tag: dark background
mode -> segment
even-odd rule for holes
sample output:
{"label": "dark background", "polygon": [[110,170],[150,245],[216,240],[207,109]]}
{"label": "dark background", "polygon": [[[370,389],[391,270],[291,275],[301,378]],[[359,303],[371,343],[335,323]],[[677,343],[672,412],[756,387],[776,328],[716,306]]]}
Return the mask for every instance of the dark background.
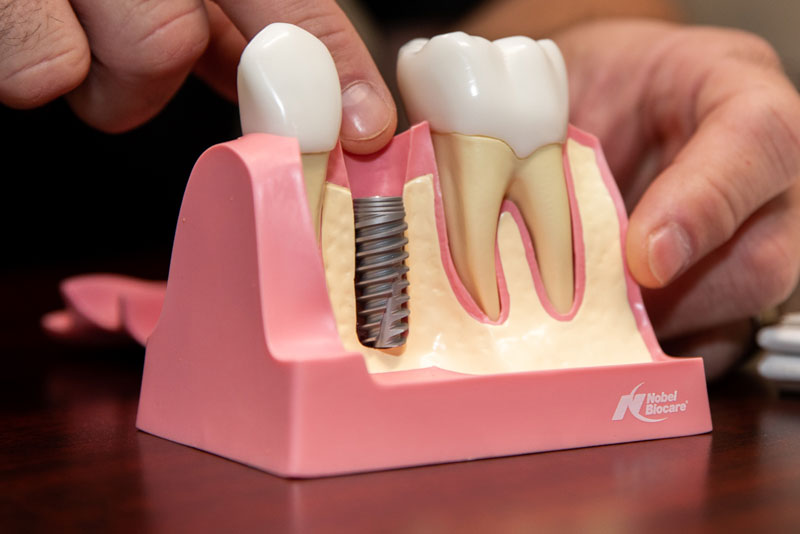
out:
{"label": "dark background", "polygon": [[2,152],[2,185],[3,270],[9,272],[47,266],[70,270],[70,266],[101,270],[129,259],[133,272],[149,263],[142,276],[164,277],[182,193],[195,160],[208,146],[240,136],[236,107],[220,98],[199,81],[191,77],[164,111],[147,124],[131,132],[115,135],[101,133],[81,123],[61,99],[37,110],[23,111],[0,108],[0,122],[4,136]]}

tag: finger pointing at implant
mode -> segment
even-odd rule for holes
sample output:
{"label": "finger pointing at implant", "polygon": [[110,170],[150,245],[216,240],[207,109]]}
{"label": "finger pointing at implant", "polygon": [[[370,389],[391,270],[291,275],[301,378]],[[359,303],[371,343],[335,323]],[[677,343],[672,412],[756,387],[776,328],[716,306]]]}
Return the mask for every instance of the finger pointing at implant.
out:
{"label": "finger pointing at implant", "polygon": [[341,141],[345,150],[356,153],[372,153],[386,145],[394,134],[397,122],[396,108],[390,94],[365,46],[350,22],[336,3],[331,0],[281,0],[270,2],[231,0],[219,0],[219,4],[248,40],[268,24],[275,22],[284,22],[298,25],[320,39],[327,47],[334,59],[341,83],[343,112],[341,130]]}

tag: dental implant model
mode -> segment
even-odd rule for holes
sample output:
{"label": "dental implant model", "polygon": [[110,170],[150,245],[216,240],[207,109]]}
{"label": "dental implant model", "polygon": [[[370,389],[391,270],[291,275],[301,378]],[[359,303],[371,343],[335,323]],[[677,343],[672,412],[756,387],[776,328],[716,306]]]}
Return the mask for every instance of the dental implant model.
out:
{"label": "dental implant model", "polygon": [[492,42],[458,32],[410,42],[401,49],[398,65],[399,86],[413,125],[376,154],[361,156],[344,153],[337,141],[341,118],[340,86],[334,63],[324,45],[301,28],[278,23],[262,30],[246,48],[238,70],[243,137],[210,147],[198,160],[189,179],[179,217],[163,308],[147,345],[137,425],[142,430],[281,475],[311,477],[695,434],[711,430],[702,359],[667,357],[659,347],[638,288],[625,265],[626,216],[624,206],[597,139],[568,124],[566,71],[555,43],[516,36]]}

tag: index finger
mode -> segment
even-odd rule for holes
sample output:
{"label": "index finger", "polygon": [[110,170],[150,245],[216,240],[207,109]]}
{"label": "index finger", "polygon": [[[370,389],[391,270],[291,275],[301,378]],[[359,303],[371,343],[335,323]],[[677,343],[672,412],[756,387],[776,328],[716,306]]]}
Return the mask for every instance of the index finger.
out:
{"label": "index finger", "polygon": [[342,101],[343,111],[340,137],[344,149],[354,153],[367,154],[379,150],[389,142],[394,134],[397,122],[397,113],[393,99],[366,47],[350,21],[338,5],[332,0],[276,0],[267,2],[256,0],[219,0],[218,4],[248,40],[270,23],[283,22],[297,25],[310,32],[322,41],[331,53],[337,68],[342,89]]}

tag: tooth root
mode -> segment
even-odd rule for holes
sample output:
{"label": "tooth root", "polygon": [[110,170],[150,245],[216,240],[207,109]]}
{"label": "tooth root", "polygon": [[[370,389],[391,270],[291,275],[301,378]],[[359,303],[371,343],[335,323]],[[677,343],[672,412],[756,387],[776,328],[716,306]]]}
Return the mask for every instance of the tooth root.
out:
{"label": "tooth root", "polygon": [[318,241],[320,236],[320,226],[322,207],[322,203],[327,173],[329,153],[320,153],[302,154],[301,158],[309,210],[311,215],[313,227]]}
{"label": "tooth root", "polygon": [[563,165],[561,144],[551,144],[540,148],[524,160],[518,168],[507,196],[517,205],[522,213],[533,239],[535,254],[545,290],[550,301],[556,310],[563,314],[569,312],[573,302],[574,288],[572,232],[568,197]]}
{"label": "tooth root", "polygon": [[454,134],[437,134],[432,135],[442,193],[442,197],[450,250],[455,268],[464,286],[479,306],[490,319],[495,320],[500,316],[500,301],[497,286],[495,264],[495,246],[499,213],[505,193],[512,176],[514,160],[510,147],[503,142],[492,138]]}
{"label": "tooth root", "polygon": [[[549,300],[558,312],[567,313],[573,303],[573,276],[570,213],[561,160],[561,145],[566,137],[568,113],[567,77],[563,57],[554,42],[518,36],[491,41],[455,32],[423,40],[414,40],[400,49],[398,60],[398,83],[412,123],[427,119],[433,132],[455,136],[445,142],[440,138],[437,157],[453,262],[466,288],[490,318],[499,316],[494,250],[498,210],[506,190],[521,209],[534,241],[539,268]],[[461,147],[449,146],[454,138]]]}

